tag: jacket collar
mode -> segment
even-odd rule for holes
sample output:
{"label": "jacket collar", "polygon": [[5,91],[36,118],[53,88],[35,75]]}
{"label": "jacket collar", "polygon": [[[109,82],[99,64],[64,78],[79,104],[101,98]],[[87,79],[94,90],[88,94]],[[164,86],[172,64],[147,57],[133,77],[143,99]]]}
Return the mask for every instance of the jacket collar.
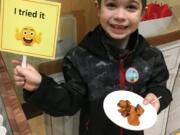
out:
{"label": "jacket collar", "polygon": [[105,34],[105,32],[99,24],[93,31],[88,33],[85,37],[80,43],[80,45],[88,51],[99,57],[101,57],[105,59],[119,59],[119,56],[128,54],[137,55],[138,55],[143,52],[144,49],[148,44],[141,35],[138,34],[138,30],[137,30],[133,33],[130,36],[129,41],[127,45],[127,49],[126,50],[122,50],[112,45],[110,38]]}

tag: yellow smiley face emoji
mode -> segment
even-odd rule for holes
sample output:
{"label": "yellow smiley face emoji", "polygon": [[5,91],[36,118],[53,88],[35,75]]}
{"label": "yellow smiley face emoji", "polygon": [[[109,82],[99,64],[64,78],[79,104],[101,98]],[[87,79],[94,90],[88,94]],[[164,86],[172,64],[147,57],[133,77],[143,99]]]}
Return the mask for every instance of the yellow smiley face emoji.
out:
{"label": "yellow smiley face emoji", "polygon": [[38,45],[41,41],[41,34],[40,32],[37,36],[35,29],[31,28],[33,27],[27,26],[23,28],[22,29],[20,32],[18,28],[17,27],[15,36],[17,40],[22,40],[23,44],[27,46],[30,46],[34,44],[32,43],[38,43]]}

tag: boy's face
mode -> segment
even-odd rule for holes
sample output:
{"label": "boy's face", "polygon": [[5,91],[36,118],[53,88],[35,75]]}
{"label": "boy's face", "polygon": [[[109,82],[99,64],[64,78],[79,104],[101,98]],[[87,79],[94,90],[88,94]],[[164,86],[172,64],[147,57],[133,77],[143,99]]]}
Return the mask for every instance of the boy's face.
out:
{"label": "boy's face", "polygon": [[102,3],[97,6],[99,19],[101,25],[108,35],[114,39],[119,40],[123,39],[127,37],[133,32],[136,30],[141,19],[142,15],[142,5],[141,0],[103,0],[100,2]]}

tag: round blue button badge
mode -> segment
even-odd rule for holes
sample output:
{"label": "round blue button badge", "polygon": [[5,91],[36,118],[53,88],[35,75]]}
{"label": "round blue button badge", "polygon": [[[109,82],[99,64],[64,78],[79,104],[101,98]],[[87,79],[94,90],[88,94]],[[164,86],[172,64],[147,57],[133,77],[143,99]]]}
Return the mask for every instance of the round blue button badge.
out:
{"label": "round blue button badge", "polygon": [[139,74],[137,70],[135,68],[132,67],[128,68],[128,69],[125,74],[126,81],[130,83],[136,83],[139,79]]}

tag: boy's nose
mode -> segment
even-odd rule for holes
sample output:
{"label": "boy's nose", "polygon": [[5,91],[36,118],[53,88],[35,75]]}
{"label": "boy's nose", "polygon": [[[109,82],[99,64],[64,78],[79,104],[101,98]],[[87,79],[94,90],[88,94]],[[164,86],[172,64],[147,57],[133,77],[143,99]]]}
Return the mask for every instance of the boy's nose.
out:
{"label": "boy's nose", "polygon": [[126,11],[124,9],[120,8],[121,9],[117,9],[114,15],[114,18],[118,20],[125,20],[127,16]]}

